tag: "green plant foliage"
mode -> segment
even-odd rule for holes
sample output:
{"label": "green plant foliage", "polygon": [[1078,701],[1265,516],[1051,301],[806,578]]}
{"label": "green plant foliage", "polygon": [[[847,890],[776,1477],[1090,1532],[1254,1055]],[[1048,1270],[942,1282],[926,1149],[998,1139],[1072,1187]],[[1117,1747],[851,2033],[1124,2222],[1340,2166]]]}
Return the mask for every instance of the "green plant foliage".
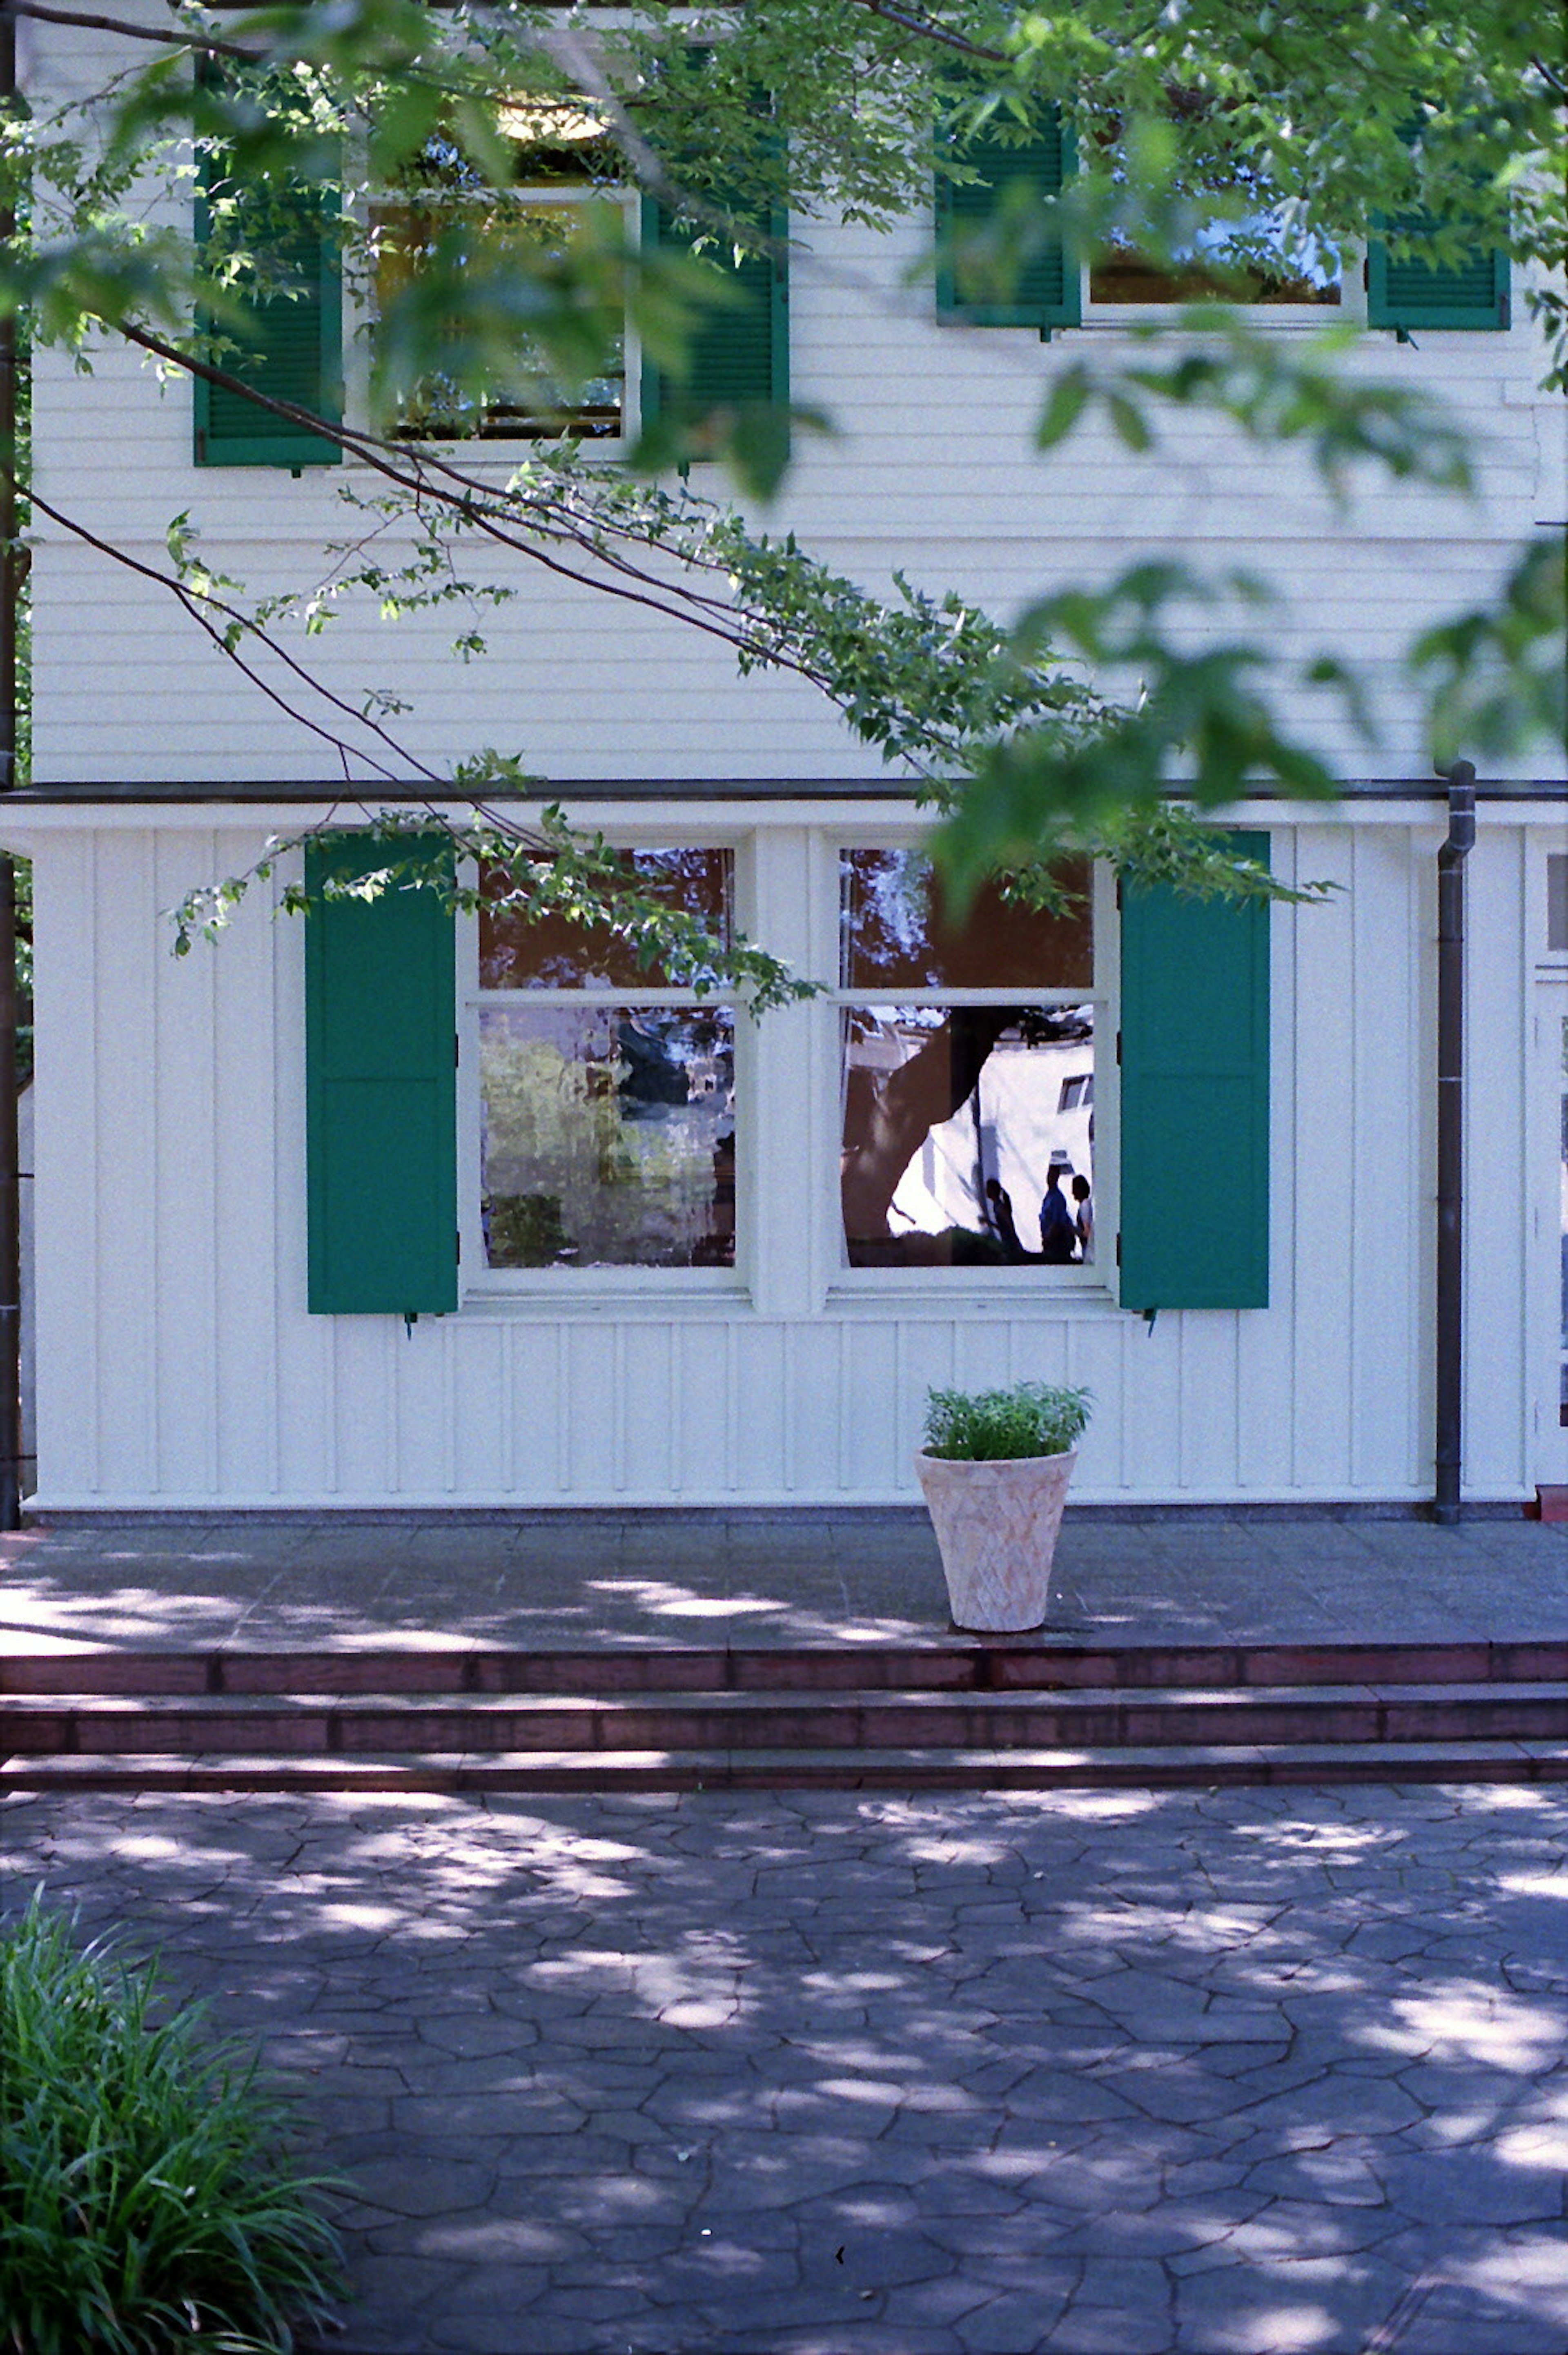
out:
{"label": "green plant foliage", "polygon": [[928,1392],[924,1431],[925,1453],[947,1460],[997,1460],[1059,1455],[1072,1449],[1088,1423],[1093,1396],[1087,1389],[1024,1382],[1011,1388],[976,1392],[934,1389]]}
{"label": "green plant foliage", "polygon": [[[315,551],[315,579],[246,605],[176,519],[166,570],[92,541],[161,586],[250,684],[342,758],[344,774],[450,786],[394,737],[396,697],[370,687],[344,697],[302,662],[275,623],[319,632],[340,597],[367,596],[388,620],[440,604],[464,608],[452,651],[464,662],[485,651],[474,616],[515,597],[532,566],[672,619],[730,647],[741,670],[791,669],[942,806],[936,850],[960,901],[985,874],[1035,867],[1065,827],[1077,848],[1116,856],[1175,791],[1211,810],[1265,783],[1296,798],[1332,791],[1338,774],[1294,717],[1329,698],[1365,718],[1345,663],[1281,657],[1277,624],[1230,634],[1241,584],[1206,582],[1185,559],[1136,566],[1110,586],[1059,584],[1009,634],[953,593],[898,578],[881,598],[741,520],[666,500],[614,464],[534,464],[504,485],[439,438],[419,443],[398,400],[436,378],[455,388],[459,412],[517,376],[546,418],[624,366],[626,338],[676,380],[725,296],[723,273],[629,234],[630,197],[652,197],[709,248],[761,250],[756,224],[787,209],[792,273],[831,272],[816,224],[837,217],[883,229],[929,208],[933,175],[962,184],[966,134],[1026,143],[1043,106],[1059,110],[1078,168],[1047,210],[1020,202],[997,221],[991,259],[1004,281],[1044,238],[1086,260],[1129,252],[1182,286],[1239,295],[1281,261],[1348,275],[1368,240],[1444,267],[1488,248],[1509,254],[1548,385],[1568,380],[1568,77],[1552,0],[1428,0],[1419,8],[1284,9],[1274,0],[1199,0],[1131,16],[1120,0],[946,0],[939,10],[858,0],[565,10],[528,0],[442,11],[404,0],[286,1],[251,12],[175,10],[156,22],[50,9],[49,49],[69,66],[37,105],[0,111],[0,308],[87,366],[106,335],[321,432],[378,479],[355,549]],[[1073,432],[1109,430],[1153,480],[1166,461],[1167,421],[1199,413],[1222,436],[1299,452],[1333,504],[1403,483],[1462,503],[1476,473],[1463,428],[1404,381],[1375,381],[1376,342],[1345,322],[1308,337],[1278,336],[1210,298],[1051,361],[1036,433],[1042,466],[1061,466]],[[372,361],[385,432],[295,411],[225,371],[245,296],[269,289],[265,222],[305,191],[325,197],[352,304],[381,319]],[[1432,629],[1407,655],[1434,747],[1502,755],[1560,734],[1561,537],[1532,546],[1498,600]],[[804,438],[772,403],[720,404],[692,421],[655,421],[630,460],[648,471],[715,456],[745,496],[770,496]],[[571,239],[517,241],[505,228],[517,190],[553,169],[549,123],[562,106],[592,111],[584,183],[597,197]],[[433,185],[444,204],[401,291],[379,275],[381,200]],[[1167,830],[1152,852],[1164,871],[1217,883],[1199,844]],[[70,27],[122,36],[112,64],[69,70]],[[217,194],[205,241],[177,227],[198,179]],[[54,529],[93,538],[67,510],[38,503]]]}
{"label": "green plant foliage", "polygon": [[337,2240],[315,2206],[327,2181],[302,2174],[279,2154],[287,2119],[243,2054],[209,2038],[197,2009],[155,2018],[156,1971],[120,1965],[100,1943],[79,1948],[70,1924],[35,1901],[0,1937],[0,2347],[8,2355],[287,2355],[294,2318],[319,2317],[339,2288]]}
{"label": "green plant foliage", "polygon": [[[734,996],[754,1015],[819,995],[821,986],[795,975],[783,962],[736,932],[722,937],[695,911],[661,899],[646,887],[634,855],[571,827],[556,804],[526,826],[480,809],[461,819],[432,805],[419,810],[367,810],[363,826],[329,825],[269,839],[261,858],[245,870],[192,890],[169,911],[176,954],[187,954],[196,937],[215,940],[255,884],[267,881],[307,843],[373,840],[386,847],[386,863],[368,872],[324,883],[317,896],[299,879],[283,881],[276,901],[280,911],[307,915],[318,899],[374,900],[389,890],[430,889],[457,913],[474,914],[483,906],[496,915],[530,922],[551,917],[603,932],[631,949],[640,969],[665,968],[672,983],[705,997],[720,992]],[[528,782],[498,756],[485,754],[459,772],[461,781],[501,795]],[[444,854],[432,865],[428,841],[434,834],[445,836],[462,866]]]}

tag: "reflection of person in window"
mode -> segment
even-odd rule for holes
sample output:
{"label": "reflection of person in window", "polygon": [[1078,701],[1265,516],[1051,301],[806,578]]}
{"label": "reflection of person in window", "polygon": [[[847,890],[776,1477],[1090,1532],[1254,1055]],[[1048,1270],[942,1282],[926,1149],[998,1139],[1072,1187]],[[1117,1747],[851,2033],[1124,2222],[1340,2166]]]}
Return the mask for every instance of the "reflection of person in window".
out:
{"label": "reflection of person in window", "polygon": [[1061,1190],[1061,1182],[1067,1165],[1057,1164],[1050,1168],[1040,1213],[1041,1258],[1048,1264],[1071,1264],[1079,1232]]}
{"label": "reflection of person in window", "polygon": [[1078,1240],[1080,1258],[1083,1264],[1091,1263],[1093,1254],[1093,1211],[1090,1181],[1082,1174],[1075,1174],[1072,1178],[1071,1190],[1075,1205],[1074,1224]]}
{"label": "reflection of person in window", "polygon": [[986,1179],[985,1191],[987,1201],[985,1219],[1010,1257],[1025,1256],[1017,1231],[1010,1195],[994,1176]]}

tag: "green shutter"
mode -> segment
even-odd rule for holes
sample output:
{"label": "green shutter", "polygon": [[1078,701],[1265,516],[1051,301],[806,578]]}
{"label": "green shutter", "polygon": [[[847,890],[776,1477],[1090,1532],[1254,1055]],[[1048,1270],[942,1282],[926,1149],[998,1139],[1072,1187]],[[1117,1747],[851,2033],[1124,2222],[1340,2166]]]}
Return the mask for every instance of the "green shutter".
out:
{"label": "green shutter", "polygon": [[[1376,240],[1369,245],[1366,270],[1369,325],[1397,330],[1403,336],[1413,329],[1490,331],[1507,330],[1510,323],[1510,272],[1507,252],[1478,245],[1451,263],[1436,266],[1418,258],[1393,258],[1385,244]],[[1414,212],[1382,222],[1382,226],[1414,236],[1429,234],[1439,225],[1432,214]],[[1403,125],[1400,136],[1410,148],[1420,144],[1423,125],[1417,117]]]}
{"label": "green shutter", "polygon": [[[1124,891],[1121,928],[1120,1300],[1125,1307],[1143,1313],[1164,1308],[1260,1308],[1267,1305],[1269,1261],[1269,903],[1199,900],[1163,888],[1135,890]],[[1229,837],[1239,852],[1266,864],[1268,836],[1243,833]]]}
{"label": "green shutter", "polygon": [[[391,885],[378,900],[318,902],[305,918],[308,1305],[313,1314],[438,1314],[456,1308],[455,918],[433,890]],[[306,880],[314,895],[325,877],[361,874],[389,863],[395,852],[384,842],[308,847]],[[451,857],[446,837],[435,835],[418,843],[437,858]]]}
{"label": "green shutter", "polygon": [[1080,270],[1059,241],[1044,245],[1026,261],[1008,302],[966,300],[955,276],[952,256],[953,240],[987,227],[1008,190],[1023,182],[1045,197],[1058,195],[1075,167],[1072,133],[1063,125],[1060,106],[1047,109],[1036,134],[1026,143],[1004,145],[993,133],[978,136],[963,146],[961,158],[982,175],[975,181],[957,185],[940,176],[936,181],[935,215],[940,253],[936,279],[937,315],[980,326],[1030,326],[1047,336],[1051,328],[1081,324]]}
{"label": "green shutter", "polygon": [[[1510,276],[1509,257],[1503,250],[1478,248],[1447,266],[1434,266],[1421,260],[1393,257],[1381,241],[1370,245],[1367,261],[1368,322],[1374,327],[1392,327],[1403,333],[1415,329],[1494,331],[1509,328],[1510,321]],[[1432,224],[1413,217],[1399,224],[1414,234]]]}
{"label": "green shutter", "polygon": [[[763,402],[787,409],[789,399],[787,311],[787,215],[776,210],[752,218],[757,229],[773,241],[773,253],[742,255],[738,261],[708,248],[704,257],[725,276],[741,301],[709,312],[702,318],[690,347],[687,380],[678,386],[656,368],[645,368],[641,400],[645,421],[674,409],[695,417],[715,410]],[[646,244],[688,251],[699,231],[675,218],[653,198],[644,198],[643,236]]]}
{"label": "green shutter", "polygon": [[[223,357],[226,369],[274,398],[296,403],[336,423],[342,417],[342,311],[340,251],[331,227],[336,198],[325,189],[301,196],[302,216],[297,227],[275,237],[276,260],[303,292],[253,302],[241,326],[225,323],[224,331],[243,351]],[[205,465],[263,465],[293,469],[341,463],[339,446],[258,406],[239,394],[197,378],[194,383],[195,462]],[[208,233],[208,212],[204,189],[197,200],[197,240],[202,244]]]}

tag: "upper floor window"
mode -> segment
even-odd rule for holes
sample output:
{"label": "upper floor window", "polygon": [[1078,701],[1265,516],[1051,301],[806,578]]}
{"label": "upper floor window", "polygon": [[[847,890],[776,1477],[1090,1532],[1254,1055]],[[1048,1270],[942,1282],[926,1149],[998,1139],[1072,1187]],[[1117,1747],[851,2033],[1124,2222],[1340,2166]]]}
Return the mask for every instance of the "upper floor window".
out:
{"label": "upper floor window", "polygon": [[[1156,263],[1128,244],[1113,244],[1086,268],[1066,250],[1045,212],[1031,212],[1031,198],[1056,197],[1077,168],[1074,136],[1061,108],[1043,107],[1035,128],[978,133],[958,151],[974,177],[956,184],[941,176],[936,185],[937,314],[976,326],[1030,327],[1045,337],[1093,316],[1113,325],[1125,309],[1214,299],[1268,306],[1275,319],[1310,324],[1326,308],[1361,311],[1360,288],[1351,291],[1329,250],[1288,222],[1252,177],[1244,155],[1213,160],[1214,226],[1197,234],[1187,255]],[[1510,321],[1509,256],[1480,243],[1439,265],[1372,240],[1364,268],[1366,323],[1407,337],[1413,330],[1505,331]],[[1430,218],[1413,214],[1389,222],[1390,234],[1430,231]],[[986,234],[1005,221],[1006,237]]]}
{"label": "upper floor window", "polygon": [[514,165],[510,184],[497,188],[480,177],[453,144],[434,133],[404,185],[378,197],[370,211],[373,287],[372,346],[396,331],[400,313],[417,309],[419,281],[436,259],[473,297],[442,323],[444,339],[459,357],[452,369],[428,372],[402,402],[394,432],[408,439],[506,441],[560,437],[617,439],[628,431],[624,321],[607,321],[589,304],[580,322],[582,345],[599,365],[569,389],[562,390],[559,321],[553,354],[531,320],[565,265],[582,262],[617,210],[626,229],[635,216],[605,119],[585,99],[531,99],[500,110],[500,128],[511,142]]}

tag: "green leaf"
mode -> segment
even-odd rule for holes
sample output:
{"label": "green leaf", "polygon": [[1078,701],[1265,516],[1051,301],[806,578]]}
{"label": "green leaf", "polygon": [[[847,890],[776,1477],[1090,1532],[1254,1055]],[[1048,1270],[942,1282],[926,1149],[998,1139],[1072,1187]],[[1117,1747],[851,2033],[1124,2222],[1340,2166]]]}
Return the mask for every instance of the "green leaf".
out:
{"label": "green leaf", "polygon": [[1080,363],[1070,366],[1057,378],[1035,430],[1035,445],[1041,450],[1051,448],[1064,439],[1078,422],[1091,399],[1092,388],[1087,369]]}

